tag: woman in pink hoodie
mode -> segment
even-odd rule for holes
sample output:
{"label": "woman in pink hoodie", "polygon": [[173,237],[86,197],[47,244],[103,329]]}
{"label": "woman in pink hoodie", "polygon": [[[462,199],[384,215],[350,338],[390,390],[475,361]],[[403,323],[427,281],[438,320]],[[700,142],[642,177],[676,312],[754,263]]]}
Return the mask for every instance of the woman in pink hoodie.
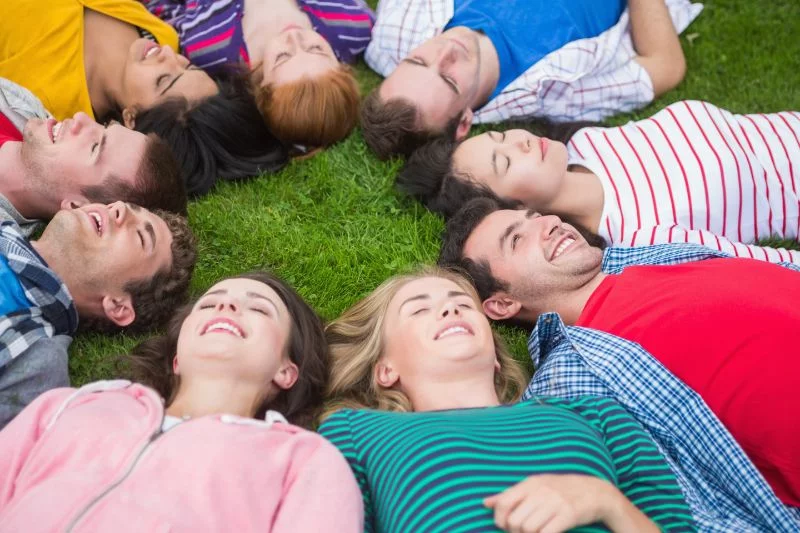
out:
{"label": "woman in pink hoodie", "polygon": [[362,495],[340,452],[320,436],[287,422],[308,423],[317,409],[328,372],[327,348],[320,319],[304,301],[282,281],[263,272],[226,279],[213,286],[194,304],[177,313],[165,335],[144,342],[134,349],[129,366],[141,384],[120,380],[96,382],[78,389],[57,389],[41,395],[0,433],[0,528],[4,531],[160,531],[181,532],[228,531],[361,533],[363,525]]}

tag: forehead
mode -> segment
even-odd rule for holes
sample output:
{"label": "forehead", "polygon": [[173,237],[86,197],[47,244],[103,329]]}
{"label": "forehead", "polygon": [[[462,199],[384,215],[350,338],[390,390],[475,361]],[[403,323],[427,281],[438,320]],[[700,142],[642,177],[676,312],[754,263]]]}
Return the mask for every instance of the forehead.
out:
{"label": "forehead", "polygon": [[185,70],[170,88],[164,93],[163,98],[169,97],[182,96],[191,102],[196,102],[215,95],[219,92],[216,84],[207,73],[199,69],[192,68]]}
{"label": "forehead", "polygon": [[434,68],[401,62],[391,75],[384,80],[379,89],[381,100],[385,101],[398,98],[410,101],[414,103],[424,124],[439,128],[443,128],[451,118],[457,114],[458,110],[454,108],[457,103],[456,96],[442,79]]}
{"label": "forehead", "polygon": [[499,210],[490,214],[483,219],[472,232],[465,243],[464,250],[465,257],[475,260],[481,258],[490,260],[498,255],[500,243],[500,239],[509,226],[525,218],[525,210]]}
{"label": "forehead", "polygon": [[[106,128],[105,134],[106,138],[101,157],[107,170],[123,180],[133,183],[137,175],[146,151],[148,142],[147,136],[118,124],[114,124]],[[163,224],[163,220],[151,214]]]}
{"label": "forehead", "polygon": [[468,138],[460,144],[453,153],[453,163],[455,168],[463,172],[480,176],[484,176],[487,171],[491,170],[491,156],[495,143],[488,132]]}

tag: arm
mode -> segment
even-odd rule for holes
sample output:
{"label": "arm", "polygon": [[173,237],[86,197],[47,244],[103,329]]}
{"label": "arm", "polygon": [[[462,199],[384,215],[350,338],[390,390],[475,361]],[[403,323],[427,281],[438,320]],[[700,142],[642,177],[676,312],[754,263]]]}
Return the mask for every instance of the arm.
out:
{"label": "arm", "polygon": [[682,48],[676,31],[664,0],[629,0],[629,10],[632,38],[634,47],[637,53],[635,59],[648,73],[651,79],[655,98],[678,85],[683,79],[686,69],[686,63]]}
{"label": "arm", "polygon": [[344,533],[361,533],[363,529],[363,510],[361,494],[348,464],[336,448],[322,438],[314,435],[320,442],[311,456],[303,460],[298,473],[286,489],[280,505],[279,511],[270,531],[274,533],[288,533],[300,531],[334,531]]}
{"label": "arm", "polygon": [[664,243],[691,243],[700,244],[709,248],[720,251],[735,257],[751,258],[778,264],[794,270],[800,270],[800,251],[783,248],[776,248],[738,243],[704,230],[691,230],[678,226],[667,226],[664,225],[638,229],[620,245],[627,246],[639,246]]}

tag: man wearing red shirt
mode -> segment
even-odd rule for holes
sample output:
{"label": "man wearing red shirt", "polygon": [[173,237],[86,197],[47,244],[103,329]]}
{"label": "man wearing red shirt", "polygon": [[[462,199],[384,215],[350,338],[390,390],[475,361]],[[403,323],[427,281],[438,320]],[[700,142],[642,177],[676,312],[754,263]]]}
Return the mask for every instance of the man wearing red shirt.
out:
{"label": "man wearing red shirt", "polygon": [[120,200],[183,214],[186,210],[186,193],[177,165],[169,148],[155,136],[146,136],[117,124],[102,126],[81,112],[62,122],[52,119],[39,102],[28,90],[0,77],[0,220],[13,220],[19,224],[23,234],[30,237],[41,221],[48,220],[61,209],[91,203],[109,203]]}
{"label": "man wearing red shirt", "polygon": [[494,319],[534,323],[541,313],[558,312],[565,324],[598,329],[639,343],[670,371],[698,393],[735,438],[784,504],[800,507],[800,424],[796,424],[800,410],[800,353],[793,342],[800,328],[800,273],[786,267],[748,259],[718,258],[673,265],[629,266],[616,275],[603,272],[604,252],[588,244],[579,231],[554,216],[542,216],[526,210],[503,209],[495,202],[485,199],[472,202],[449,222],[439,262],[464,267],[475,280],[487,315]]}

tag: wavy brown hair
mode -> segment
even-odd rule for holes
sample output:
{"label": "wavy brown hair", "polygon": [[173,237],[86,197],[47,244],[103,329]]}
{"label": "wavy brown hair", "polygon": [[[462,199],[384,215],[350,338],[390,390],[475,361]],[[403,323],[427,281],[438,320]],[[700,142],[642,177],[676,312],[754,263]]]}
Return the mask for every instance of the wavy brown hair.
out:
{"label": "wavy brown hair", "polygon": [[[322,416],[323,420],[341,408],[363,409],[367,408],[390,411],[413,411],[411,404],[407,396],[399,390],[384,388],[376,382],[374,369],[384,352],[384,321],[389,303],[401,288],[410,282],[425,277],[435,277],[452,281],[470,295],[479,307],[480,301],[472,284],[460,273],[435,267],[425,267],[417,272],[390,278],[328,325],[325,330],[331,353],[331,373],[327,394],[328,398]],[[495,373],[495,388],[501,402],[508,403],[518,401],[527,383],[526,375],[519,364],[512,358],[500,337],[493,331],[495,351],[501,369]]]}
{"label": "wavy brown hair", "polygon": [[[230,277],[225,279],[249,279],[263,283],[275,291],[287,307],[292,320],[287,349],[289,358],[298,368],[298,379],[290,389],[281,391],[274,397],[263,401],[254,414],[255,418],[262,418],[268,409],[279,411],[293,424],[310,428],[323,400],[323,394],[329,373],[328,347],[325,338],[322,321],[315,311],[285,282],[271,273],[257,271]],[[173,316],[165,334],[144,341],[136,346],[122,362],[123,373],[128,377],[151,387],[161,394],[167,407],[172,403],[180,386],[180,377],[174,374],[173,361],[176,355],[178,339],[184,321],[192,311],[193,303],[184,306]]]}

